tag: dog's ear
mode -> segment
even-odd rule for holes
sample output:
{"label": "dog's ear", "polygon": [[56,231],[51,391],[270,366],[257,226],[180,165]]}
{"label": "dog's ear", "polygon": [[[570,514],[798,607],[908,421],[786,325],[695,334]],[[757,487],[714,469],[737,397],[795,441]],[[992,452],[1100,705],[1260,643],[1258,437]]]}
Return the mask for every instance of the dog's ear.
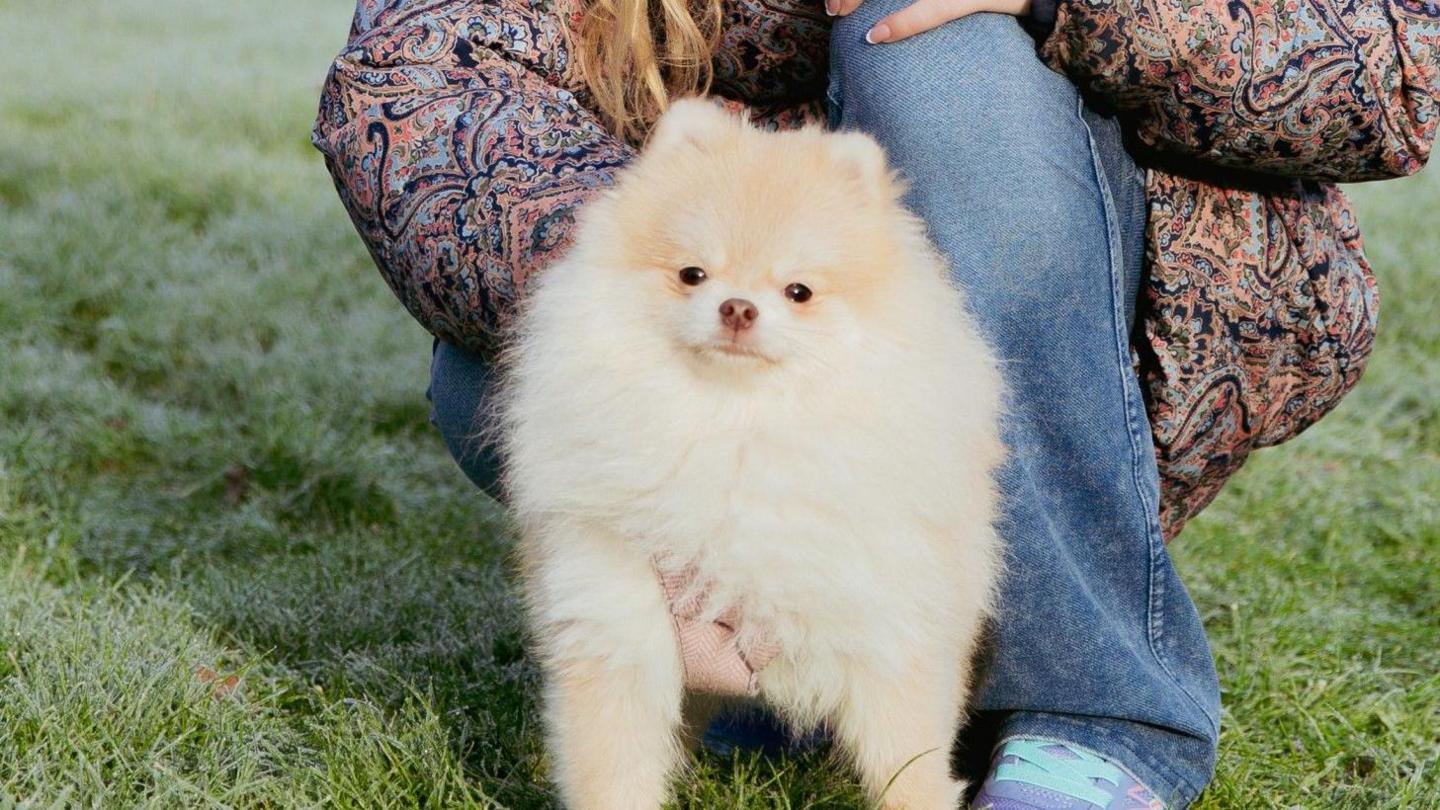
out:
{"label": "dog's ear", "polygon": [[841,172],[863,183],[877,187],[888,186],[892,181],[887,159],[882,147],[871,136],[855,131],[846,131],[825,135],[831,154]]}
{"label": "dog's ear", "polygon": [[723,109],[719,104],[696,97],[674,101],[658,120],[647,142],[647,149],[657,151],[667,151],[677,146],[688,145],[702,149],[739,130],[745,125],[741,118]]}

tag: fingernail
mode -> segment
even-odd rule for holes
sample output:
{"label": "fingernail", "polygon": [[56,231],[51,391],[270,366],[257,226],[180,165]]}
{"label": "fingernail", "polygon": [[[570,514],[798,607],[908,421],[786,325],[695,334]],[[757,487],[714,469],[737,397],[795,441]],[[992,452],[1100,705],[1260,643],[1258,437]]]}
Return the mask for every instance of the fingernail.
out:
{"label": "fingernail", "polygon": [[838,4],[838,0],[826,0],[825,5],[825,9],[828,16],[834,16],[837,14],[836,7]]}
{"label": "fingernail", "polygon": [[877,44],[887,41],[891,34],[891,30],[887,24],[882,23],[876,25],[867,32],[865,36],[866,43]]}

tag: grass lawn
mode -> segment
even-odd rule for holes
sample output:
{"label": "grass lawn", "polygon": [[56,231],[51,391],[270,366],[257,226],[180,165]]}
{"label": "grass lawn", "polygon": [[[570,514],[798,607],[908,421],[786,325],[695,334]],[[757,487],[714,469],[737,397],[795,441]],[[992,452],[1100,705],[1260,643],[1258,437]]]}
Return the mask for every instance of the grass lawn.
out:
{"label": "grass lawn", "polygon": [[[388,293],[350,227],[307,136],[320,80],[348,25],[347,0],[164,3],[159,0],[0,0],[0,588],[0,807],[549,807],[534,712],[535,674],[523,657],[501,516],[463,481],[425,420],[427,338]],[[1386,297],[1382,341],[1363,385],[1335,415],[1293,444],[1261,454],[1174,549],[1213,637],[1227,701],[1221,765],[1202,808],[1440,808],[1440,229],[1440,173],[1355,190]],[[705,759],[683,788],[680,805],[695,807],[858,807],[851,780],[818,753],[798,760]]]}

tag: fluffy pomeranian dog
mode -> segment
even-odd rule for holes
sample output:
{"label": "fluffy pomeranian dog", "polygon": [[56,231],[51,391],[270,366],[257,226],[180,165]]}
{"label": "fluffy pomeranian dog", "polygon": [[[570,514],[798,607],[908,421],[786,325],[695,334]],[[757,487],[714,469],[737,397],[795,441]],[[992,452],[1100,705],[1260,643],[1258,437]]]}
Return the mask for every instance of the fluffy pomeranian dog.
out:
{"label": "fluffy pomeranian dog", "polygon": [[[660,807],[685,749],[686,723],[696,690],[755,693],[799,729],[824,723],[881,806],[919,810],[958,807],[963,786],[949,774],[949,752],[963,717],[971,653],[991,600],[999,565],[992,472],[1004,454],[997,430],[1001,385],[996,366],[918,220],[899,203],[902,190],[873,139],[817,129],[767,134],[705,101],[675,103],[616,186],[584,209],[574,246],[533,291],[509,349],[501,417],[508,498],[519,523],[530,625],[541,652],[552,772],[567,805],[578,810],[646,810]],[[751,676],[746,683],[732,678],[738,661]]]}

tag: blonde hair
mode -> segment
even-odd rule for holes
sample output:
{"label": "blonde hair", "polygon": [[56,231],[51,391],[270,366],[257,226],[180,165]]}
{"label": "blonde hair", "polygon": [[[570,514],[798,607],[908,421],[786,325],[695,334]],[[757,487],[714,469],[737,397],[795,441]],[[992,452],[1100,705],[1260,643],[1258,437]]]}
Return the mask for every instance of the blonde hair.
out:
{"label": "blonde hair", "polygon": [[721,0],[580,0],[587,5],[573,34],[581,74],[612,134],[635,143],[642,140],[672,98],[707,93],[713,77],[712,58],[720,34]]}

